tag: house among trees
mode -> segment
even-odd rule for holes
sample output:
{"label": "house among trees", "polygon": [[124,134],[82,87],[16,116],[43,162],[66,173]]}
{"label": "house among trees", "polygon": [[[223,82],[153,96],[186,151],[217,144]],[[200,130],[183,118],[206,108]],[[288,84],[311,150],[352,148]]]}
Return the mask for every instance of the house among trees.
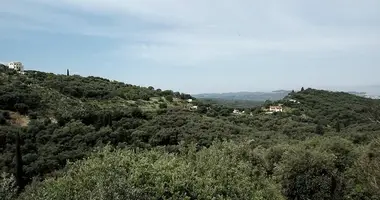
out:
{"label": "house among trees", "polygon": [[269,111],[272,112],[283,112],[283,110],[282,106],[278,105],[280,106],[270,106]]}
{"label": "house among trees", "polygon": [[300,102],[294,99],[289,99],[289,102],[295,103],[299,104]]}
{"label": "house among trees", "polygon": [[198,106],[192,106],[191,105],[190,110],[198,110]]}
{"label": "house among trees", "polygon": [[20,62],[10,62],[8,65],[9,68],[12,69],[13,69],[21,73],[24,73],[24,67],[22,63]]}

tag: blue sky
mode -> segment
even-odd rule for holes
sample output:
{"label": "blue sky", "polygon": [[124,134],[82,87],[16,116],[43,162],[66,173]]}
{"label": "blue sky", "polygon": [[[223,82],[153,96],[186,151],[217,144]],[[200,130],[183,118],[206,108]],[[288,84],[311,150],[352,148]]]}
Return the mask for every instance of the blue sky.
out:
{"label": "blue sky", "polygon": [[0,0],[0,62],[22,61],[26,68],[64,74],[68,67],[74,74],[100,76],[133,84],[192,93],[247,91],[268,91],[278,89],[296,89],[302,87],[333,88],[380,84],[380,0],[322,0],[316,1],[294,0],[190,0],[16,0]]}

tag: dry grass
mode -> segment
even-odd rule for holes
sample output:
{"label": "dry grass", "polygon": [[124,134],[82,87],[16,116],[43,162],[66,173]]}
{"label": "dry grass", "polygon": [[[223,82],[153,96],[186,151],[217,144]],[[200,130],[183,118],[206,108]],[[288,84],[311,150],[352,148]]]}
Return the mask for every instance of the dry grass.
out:
{"label": "dry grass", "polygon": [[10,123],[13,125],[24,127],[27,127],[30,121],[29,117],[27,116],[21,115],[18,113],[14,112],[10,112],[10,118],[11,116]]}

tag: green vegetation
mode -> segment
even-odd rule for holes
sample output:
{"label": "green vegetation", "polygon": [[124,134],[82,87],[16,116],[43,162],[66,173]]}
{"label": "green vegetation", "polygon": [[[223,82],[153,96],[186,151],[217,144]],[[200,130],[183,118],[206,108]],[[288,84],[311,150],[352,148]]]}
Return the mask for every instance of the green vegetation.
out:
{"label": "green vegetation", "polygon": [[[3,67],[0,71],[0,167],[2,174],[0,178],[0,199],[147,199],[300,199],[380,199],[379,185],[380,175],[380,101],[347,94],[310,89],[291,93],[281,101],[263,103],[263,108],[283,103],[284,112],[267,115],[260,106],[245,107],[245,111],[253,114],[232,115],[235,106],[223,105],[213,101],[199,101],[186,94],[165,90],[140,87],[95,77],[71,76],[29,71],[22,75]],[[190,98],[194,99],[191,104],[186,101]],[[199,109],[191,110],[194,105]]]}

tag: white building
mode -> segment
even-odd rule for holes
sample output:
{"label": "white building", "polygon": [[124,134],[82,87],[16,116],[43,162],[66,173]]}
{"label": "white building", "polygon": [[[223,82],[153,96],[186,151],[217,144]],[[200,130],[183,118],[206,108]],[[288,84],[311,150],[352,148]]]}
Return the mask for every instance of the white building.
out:
{"label": "white building", "polygon": [[272,112],[283,112],[282,106],[270,106],[269,111]]}
{"label": "white building", "polygon": [[198,108],[198,106],[194,106],[190,107],[190,110],[197,110]]}
{"label": "white building", "polygon": [[298,103],[299,105],[300,102],[294,99],[292,99],[288,100],[293,103]]}
{"label": "white building", "polygon": [[189,103],[193,102],[193,99],[188,99],[187,102]]}
{"label": "white building", "polygon": [[233,114],[242,114],[242,112],[238,111],[240,110],[234,109],[233,112]]}
{"label": "white building", "polygon": [[13,69],[19,72],[23,73],[24,71],[24,67],[22,63],[20,62],[10,62],[8,65],[9,68],[12,69]]}

